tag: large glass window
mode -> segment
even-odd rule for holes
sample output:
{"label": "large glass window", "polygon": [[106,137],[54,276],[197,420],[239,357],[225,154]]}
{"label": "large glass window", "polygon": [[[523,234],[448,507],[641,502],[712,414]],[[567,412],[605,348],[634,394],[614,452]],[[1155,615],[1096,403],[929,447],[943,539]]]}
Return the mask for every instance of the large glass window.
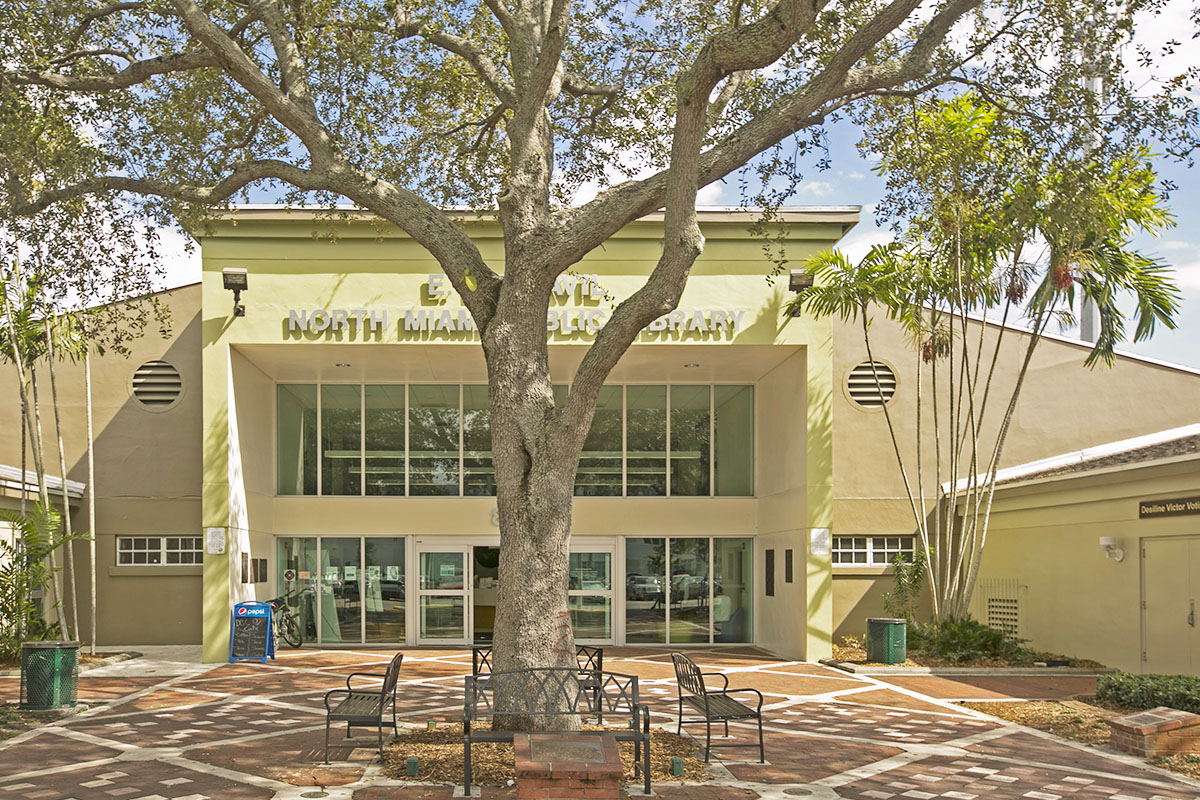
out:
{"label": "large glass window", "polygon": [[626,641],[630,643],[666,643],[666,540],[662,538],[630,538],[625,539],[626,556],[625,619]]}
{"label": "large glass window", "polygon": [[317,458],[317,386],[311,385],[279,384],[277,389],[277,490],[279,495],[316,495],[318,490],[316,462]]}
{"label": "large glass window", "polygon": [[710,386],[671,386],[670,391],[670,411],[671,415],[670,442],[671,477],[670,492],[672,496],[708,496],[710,492]]}
{"label": "large glass window", "polygon": [[365,609],[365,641],[370,642],[382,642],[403,644],[405,640],[405,610],[406,606],[405,567],[405,540],[400,537],[364,537],[365,567],[364,601]]}
{"label": "large glass window", "polygon": [[627,496],[665,496],[667,492],[666,481],[666,433],[667,391],[665,386],[627,386],[626,390],[627,406]]}
{"label": "large glass window", "polygon": [[409,480],[409,495],[459,495],[460,415],[459,385],[414,385],[409,387],[410,423],[410,450],[411,468]]}
{"label": "large glass window", "polygon": [[752,386],[715,386],[714,390],[715,430],[714,454],[715,494],[721,496],[751,496],[753,492],[754,438],[754,398]]}
{"label": "large glass window", "polygon": [[[283,495],[496,496],[488,387],[481,385],[332,385],[280,384],[277,388],[277,493]],[[614,385],[600,388],[592,421],[582,449],[574,491],[577,496],[661,496],[692,497],[753,495],[753,386]],[[568,387],[555,386],[555,401],[564,402]]]}
{"label": "large glass window", "polygon": [[469,496],[496,496],[496,487],[490,424],[490,406],[488,386],[463,386],[463,494]]}
{"label": "large glass window", "polygon": [[668,643],[753,642],[753,538],[674,537],[666,538],[625,538],[626,561],[625,614],[626,639],[627,643]]}
{"label": "large glass window", "polygon": [[358,385],[323,385],[321,389],[322,495],[361,495],[361,437],[362,387]]}
{"label": "large glass window", "polygon": [[595,412],[582,452],[577,473],[574,493],[578,496],[620,496],[622,491],[622,388],[618,386],[604,386],[598,392]]}
{"label": "large glass window", "polygon": [[401,385],[367,385],[364,390],[366,495],[405,495],[405,387]]}

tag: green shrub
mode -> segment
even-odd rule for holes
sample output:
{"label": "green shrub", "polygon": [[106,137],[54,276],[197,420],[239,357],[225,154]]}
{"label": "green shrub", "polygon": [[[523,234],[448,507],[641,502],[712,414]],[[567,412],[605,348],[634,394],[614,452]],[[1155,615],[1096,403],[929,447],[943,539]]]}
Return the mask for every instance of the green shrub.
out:
{"label": "green shrub", "polygon": [[1120,672],[1099,676],[1096,695],[1098,699],[1130,707],[1144,709],[1165,706],[1193,713],[1200,713],[1200,677],[1180,675],[1163,675],[1159,674],[1139,675]]}
{"label": "green shrub", "polygon": [[885,613],[894,618],[902,618],[911,623],[915,620],[924,588],[925,558],[923,549],[917,549],[911,560],[903,554],[897,554],[892,561],[894,588],[893,592],[884,592],[882,596]]}
{"label": "green shrub", "polygon": [[988,626],[967,615],[963,617],[950,617],[925,623],[914,623],[909,626],[907,636],[909,649],[936,658],[958,663],[979,659],[999,659],[1014,663],[1030,663],[1035,660],[1035,654],[1022,646],[1024,640],[1012,637],[1002,631]]}

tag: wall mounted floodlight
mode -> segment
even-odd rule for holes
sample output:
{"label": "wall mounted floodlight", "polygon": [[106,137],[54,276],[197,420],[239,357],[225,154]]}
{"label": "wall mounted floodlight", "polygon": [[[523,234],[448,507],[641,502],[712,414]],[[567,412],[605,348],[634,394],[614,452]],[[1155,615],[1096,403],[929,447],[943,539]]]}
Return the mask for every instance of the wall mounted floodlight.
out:
{"label": "wall mounted floodlight", "polygon": [[1109,536],[1100,536],[1099,541],[1100,549],[1105,553],[1107,557],[1118,562],[1122,561],[1124,557],[1124,553],[1123,549],[1116,547],[1116,541],[1115,537]]}
{"label": "wall mounted floodlight", "polygon": [[240,303],[240,293],[248,289],[248,281],[247,270],[242,268],[224,268],[222,272],[224,289],[234,291],[234,303],[233,316],[238,317],[245,316],[246,312],[245,306]]}
{"label": "wall mounted floodlight", "polygon": [[[811,288],[814,284],[814,274],[802,270],[796,269],[790,271],[788,287],[791,292],[799,294],[805,290]],[[797,305],[791,308],[789,314],[792,317],[799,317],[802,313]]]}
{"label": "wall mounted floodlight", "polygon": [[812,273],[801,270],[791,270],[789,278],[789,290],[793,292],[799,292],[805,289],[810,288],[814,285],[814,277]]}

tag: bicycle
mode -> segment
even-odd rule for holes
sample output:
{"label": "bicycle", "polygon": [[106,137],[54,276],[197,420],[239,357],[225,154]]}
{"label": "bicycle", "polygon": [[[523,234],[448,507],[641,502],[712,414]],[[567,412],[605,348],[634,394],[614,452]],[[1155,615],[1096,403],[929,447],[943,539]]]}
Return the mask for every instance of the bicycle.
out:
{"label": "bicycle", "polygon": [[290,594],[266,601],[272,608],[272,615],[275,639],[284,641],[293,648],[299,648],[303,643],[303,635],[300,622],[289,601],[297,597],[297,594]]}

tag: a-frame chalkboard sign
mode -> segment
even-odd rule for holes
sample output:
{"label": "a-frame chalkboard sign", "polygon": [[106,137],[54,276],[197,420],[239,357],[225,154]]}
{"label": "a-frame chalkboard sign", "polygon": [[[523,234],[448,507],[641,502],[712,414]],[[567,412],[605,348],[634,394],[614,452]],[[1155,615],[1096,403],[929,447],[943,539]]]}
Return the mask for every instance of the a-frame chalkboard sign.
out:
{"label": "a-frame chalkboard sign", "polygon": [[242,660],[259,660],[265,664],[268,658],[275,659],[275,645],[271,618],[272,608],[269,603],[250,601],[235,605],[231,621],[230,646],[230,663]]}

